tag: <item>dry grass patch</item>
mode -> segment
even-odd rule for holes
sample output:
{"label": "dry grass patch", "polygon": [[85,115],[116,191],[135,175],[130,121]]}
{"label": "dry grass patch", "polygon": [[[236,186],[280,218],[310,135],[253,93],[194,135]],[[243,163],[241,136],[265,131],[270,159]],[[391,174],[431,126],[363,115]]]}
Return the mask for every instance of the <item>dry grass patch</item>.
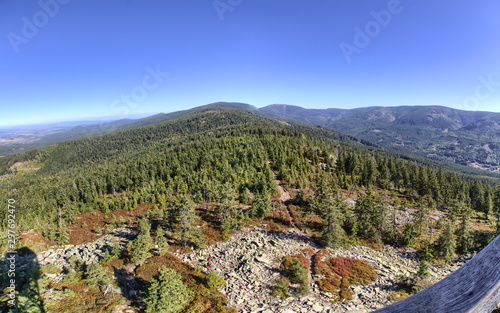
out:
{"label": "dry grass patch", "polygon": [[397,302],[405,299],[411,296],[413,294],[408,293],[405,289],[400,289],[395,291],[394,291],[389,294],[388,297],[390,299]]}

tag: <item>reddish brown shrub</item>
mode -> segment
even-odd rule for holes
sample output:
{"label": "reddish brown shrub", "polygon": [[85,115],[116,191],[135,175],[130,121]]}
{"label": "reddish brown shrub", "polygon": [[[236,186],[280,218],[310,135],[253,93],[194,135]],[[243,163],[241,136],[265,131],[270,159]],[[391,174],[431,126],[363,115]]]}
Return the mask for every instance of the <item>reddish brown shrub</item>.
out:
{"label": "reddish brown shrub", "polygon": [[340,288],[341,282],[341,277],[340,277],[334,273],[333,275],[327,278],[318,281],[318,284],[323,291],[333,293],[333,294],[337,293]]}
{"label": "reddish brown shrub", "polygon": [[301,258],[297,258],[299,262],[303,264],[307,271],[309,271],[311,264],[310,259],[303,257],[299,257]]}
{"label": "reddish brown shrub", "polygon": [[317,283],[323,291],[338,294],[340,299],[352,299],[352,292],[349,287],[352,285],[361,284],[363,285],[368,283],[377,279],[377,275],[372,267],[364,261],[355,259],[342,257],[338,258],[334,258],[326,261],[322,260],[325,250],[321,250],[315,257],[314,260],[315,264],[314,269],[315,274],[324,276],[326,277]]}
{"label": "reddish brown shrub", "polygon": [[362,284],[364,285],[376,280],[378,277],[373,267],[368,264],[364,261],[355,259],[347,258],[335,258],[330,260],[330,267],[334,272],[343,277],[343,280],[346,280],[346,285]]}
{"label": "reddish brown shrub", "polygon": [[309,247],[302,250],[302,252],[306,254],[309,258],[310,257],[314,254],[314,250],[311,248]]}

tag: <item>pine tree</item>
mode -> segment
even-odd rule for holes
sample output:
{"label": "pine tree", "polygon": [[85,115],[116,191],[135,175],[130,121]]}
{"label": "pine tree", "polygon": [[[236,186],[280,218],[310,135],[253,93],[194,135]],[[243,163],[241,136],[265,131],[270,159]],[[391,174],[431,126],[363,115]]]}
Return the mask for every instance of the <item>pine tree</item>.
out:
{"label": "pine tree", "polygon": [[95,288],[99,287],[101,291],[105,290],[107,286],[113,282],[112,275],[108,273],[107,268],[98,263],[95,263],[88,266],[85,275],[85,280],[90,288]]}
{"label": "pine tree", "polygon": [[159,226],[156,231],[155,241],[155,245],[156,245],[160,254],[160,255],[164,255],[168,249],[168,247],[169,247],[167,238],[164,236],[165,234],[162,228]]}
{"label": "pine tree", "polygon": [[459,210],[461,217],[460,227],[457,231],[457,248],[462,254],[466,254],[470,252],[473,246],[474,240],[472,236],[471,230],[470,219],[471,211],[464,203],[459,203]]}
{"label": "pine tree", "polygon": [[446,262],[450,262],[452,258],[455,254],[456,246],[456,240],[450,222],[448,222],[443,232],[440,236],[437,241],[437,249],[440,256],[446,260]]}
{"label": "pine tree", "polygon": [[264,217],[268,215],[271,210],[271,200],[268,194],[266,193],[257,193],[254,200],[252,204],[252,215],[264,218]]}
{"label": "pine tree", "polygon": [[199,248],[202,248],[204,245],[206,240],[204,236],[201,232],[199,228],[197,228],[195,224],[199,218],[196,214],[195,209],[195,205],[192,200],[188,197],[181,197],[177,205],[177,212],[178,220],[181,230],[181,240],[185,246],[189,242]]}
{"label": "pine tree", "polygon": [[347,243],[346,237],[346,233],[342,227],[342,222],[344,218],[343,213],[347,208],[347,203],[342,199],[334,199],[332,194],[328,194],[325,199],[322,203],[320,207],[325,222],[325,226],[323,227],[322,236],[325,246],[332,248],[344,247]]}
{"label": "pine tree", "polygon": [[151,281],[144,298],[144,302],[146,303],[146,312],[163,313],[174,313],[179,312],[192,300],[192,292],[182,283],[181,276],[172,269],[162,266],[158,274]]}
{"label": "pine tree", "polygon": [[416,243],[416,240],[420,233],[416,230],[415,224],[411,223],[407,223],[404,228],[403,233],[403,242],[405,246],[410,247],[414,247]]}
{"label": "pine tree", "polygon": [[134,241],[129,242],[128,246],[130,257],[131,263],[136,264],[142,264],[145,260],[151,256],[149,251],[151,248],[151,239],[150,235],[148,230],[148,232],[144,234],[140,234]]}

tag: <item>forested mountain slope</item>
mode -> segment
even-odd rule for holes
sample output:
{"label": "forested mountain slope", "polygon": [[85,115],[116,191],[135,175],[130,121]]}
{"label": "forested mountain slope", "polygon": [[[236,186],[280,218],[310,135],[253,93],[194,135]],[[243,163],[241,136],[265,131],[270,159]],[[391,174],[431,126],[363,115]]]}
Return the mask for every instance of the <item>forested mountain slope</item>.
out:
{"label": "forested mountain slope", "polygon": [[[136,190],[157,181],[169,182],[170,188],[187,188],[184,192],[197,193],[203,181],[225,180],[210,176],[222,174],[210,170],[209,161],[206,165],[202,159],[212,156],[211,149],[224,150],[219,144],[225,140],[235,140],[243,135],[242,142],[252,141],[268,133],[281,134],[285,137],[310,136],[324,145],[316,148],[323,150],[330,146],[332,150],[331,167],[335,169],[341,177],[352,175],[351,184],[359,178],[361,184],[366,185],[368,180],[374,181],[383,177],[388,182],[393,179],[393,184],[410,184],[415,187],[420,183],[416,182],[418,176],[433,173],[432,184],[444,183],[442,175],[435,183],[438,172],[414,163],[401,160],[386,152],[375,151],[370,162],[362,160],[368,152],[358,152],[360,143],[347,136],[325,130],[298,125],[294,127],[242,110],[221,108],[207,109],[172,121],[106,135],[65,142],[49,147],[2,159],[0,169],[3,198],[25,199],[26,217],[21,207],[18,213],[28,228],[40,217],[54,216],[59,208],[64,208],[67,215],[81,211],[106,194],[128,190]],[[226,172],[222,167],[235,169],[231,162],[241,163],[236,156],[224,156],[216,161],[229,163],[211,168]],[[263,187],[263,180],[259,186],[258,187],[236,181],[233,187],[238,190],[249,187],[252,191]],[[269,176],[265,166],[249,163],[248,168]],[[11,165],[14,160],[33,165],[25,170]],[[422,187],[425,193],[438,188],[434,185]],[[461,175],[453,174],[454,181],[462,181]],[[283,149],[282,153],[291,153],[290,149]],[[305,173],[296,174],[304,180]],[[469,183],[465,181],[459,184],[467,187]],[[248,145],[243,145],[242,150],[249,150]],[[263,153],[254,147],[253,153]],[[344,149],[355,154],[345,154]],[[410,179],[411,172],[416,177]],[[236,149],[229,149],[235,154]],[[404,168],[408,173],[403,174]],[[261,180],[268,179],[262,176]]]}
{"label": "forested mountain slope", "polygon": [[[85,242],[85,238],[96,238],[121,226],[132,228],[137,236],[125,246],[110,244],[109,250],[97,252],[99,260],[78,257],[58,263],[59,269],[42,267],[42,289],[38,292],[47,308],[79,312],[83,303],[106,303],[110,313],[120,301],[133,307],[159,311],[158,299],[167,296],[157,294],[175,280],[182,292],[175,300],[181,312],[230,312],[225,299],[217,290],[221,278],[188,266],[174,257],[172,252],[200,249],[230,236],[245,226],[259,225],[272,232],[282,232],[291,227],[300,228],[307,240],[323,247],[337,248],[365,242],[376,246],[382,243],[420,248],[426,260],[450,261],[456,254],[479,249],[489,242],[496,233],[494,226],[500,203],[498,179],[472,176],[440,168],[438,164],[415,157],[398,155],[370,143],[328,129],[274,120],[247,109],[214,106],[203,108],[163,122],[104,135],[74,140],[0,159],[0,198],[15,201],[16,239],[36,237],[49,245]],[[342,259],[337,262],[364,269],[366,278],[348,278],[349,271],[335,273],[334,264],[323,261],[329,252],[322,250],[309,255],[307,263],[302,256],[290,256],[282,260],[281,281],[273,292],[274,296],[301,295],[317,284],[336,299],[353,299],[349,286],[355,282],[367,283],[377,278],[373,269],[362,263]],[[7,250],[7,235],[11,219],[1,219],[2,249]],[[32,295],[36,300],[29,279],[17,287],[19,292]],[[397,212],[411,210],[413,217],[402,223],[396,221]],[[118,286],[127,291],[117,298],[105,291]],[[323,280],[312,281],[311,272],[328,276]],[[54,272],[63,276],[62,281],[49,281]],[[0,213],[7,217],[9,206],[1,206]],[[142,290],[139,296],[129,296],[130,291]],[[34,269],[28,276],[32,278],[41,273]],[[346,277],[342,288],[339,274]],[[310,262],[314,257],[317,266],[313,268]],[[74,254],[72,246],[63,250]],[[101,312],[97,306],[88,311]]]}
{"label": "forested mountain slope", "polygon": [[370,107],[347,110],[339,109],[305,109],[300,107],[287,105],[272,105],[260,109],[261,112],[274,117],[312,125],[321,125],[348,134],[377,143],[386,148],[418,155],[441,161],[480,168],[496,172],[500,171],[500,113],[463,111],[439,106]]}
{"label": "forested mountain slope", "polygon": [[155,124],[164,122],[206,109],[206,108],[221,107],[236,108],[251,111],[258,110],[251,105],[240,103],[218,102],[189,109],[165,114],[163,113],[139,119],[122,119],[114,121],[94,122],[77,122],[57,123],[53,125],[26,126],[9,129],[0,129],[0,156],[19,153],[55,144],[59,142],[91,137]]}

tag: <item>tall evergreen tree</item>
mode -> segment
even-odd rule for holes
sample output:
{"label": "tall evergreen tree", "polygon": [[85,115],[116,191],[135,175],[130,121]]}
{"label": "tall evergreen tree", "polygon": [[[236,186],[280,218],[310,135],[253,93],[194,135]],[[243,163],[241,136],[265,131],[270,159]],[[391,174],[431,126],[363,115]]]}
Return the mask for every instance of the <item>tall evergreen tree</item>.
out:
{"label": "tall evergreen tree", "polygon": [[158,251],[159,251],[160,255],[164,255],[168,249],[168,247],[169,247],[167,238],[165,237],[165,233],[161,227],[162,226],[159,226],[156,231],[155,237],[155,241],[154,242],[157,247]]}
{"label": "tall evergreen tree", "polygon": [[420,234],[420,232],[418,232],[417,227],[412,223],[407,223],[404,228],[403,233],[403,242],[405,246],[410,247],[414,247],[417,239]]}
{"label": "tall evergreen tree", "polygon": [[144,301],[146,305],[146,312],[153,313],[176,313],[181,311],[192,299],[192,293],[183,283],[179,274],[172,269],[162,266],[159,272],[151,281],[145,294]]}
{"label": "tall evergreen tree", "polygon": [[344,199],[336,198],[336,200],[330,192],[326,197],[324,201],[320,205],[320,209],[322,213],[323,218],[325,222],[322,233],[322,238],[326,247],[335,248],[346,246],[347,242],[346,238],[346,234],[342,226],[342,222],[344,218],[343,212],[347,210],[347,204]]}
{"label": "tall evergreen tree", "polygon": [[141,234],[134,240],[129,242],[128,247],[130,257],[130,261],[134,264],[142,264],[145,260],[151,256],[150,249],[152,248],[151,239],[149,232]]}
{"label": "tall evergreen tree", "polygon": [[386,213],[386,207],[383,205],[377,204],[372,196],[365,196],[358,199],[356,203],[355,210],[358,219],[359,225],[359,230],[360,234],[375,241],[375,242],[379,242],[385,229]]}
{"label": "tall evergreen tree", "polygon": [[199,248],[204,246],[206,240],[200,229],[196,227],[196,223],[199,219],[199,218],[195,211],[196,207],[191,198],[187,197],[181,197],[177,205],[176,211],[177,209],[178,222],[180,227],[181,235],[181,240],[185,247],[188,242]]}
{"label": "tall evergreen tree", "polygon": [[474,240],[473,236],[472,236],[470,220],[471,211],[464,203],[458,203],[461,220],[460,226],[457,231],[457,250],[463,254],[466,254],[470,252],[473,246]]}
{"label": "tall evergreen tree", "polygon": [[490,189],[489,188],[485,190],[484,197],[482,204],[482,208],[481,208],[485,215],[485,219],[489,219],[489,217],[492,212],[494,207],[493,196],[491,193]]}
{"label": "tall evergreen tree", "polygon": [[439,255],[447,261],[445,262],[450,262],[456,251],[456,239],[451,226],[451,222],[447,222],[445,227],[442,233],[437,241],[437,248]]}
{"label": "tall evergreen tree", "polygon": [[252,215],[255,216],[261,217],[263,218],[268,215],[271,210],[272,203],[270,197],[267,193],[263,192],[264,193],[258,193],[256,194],[252,204]]}

